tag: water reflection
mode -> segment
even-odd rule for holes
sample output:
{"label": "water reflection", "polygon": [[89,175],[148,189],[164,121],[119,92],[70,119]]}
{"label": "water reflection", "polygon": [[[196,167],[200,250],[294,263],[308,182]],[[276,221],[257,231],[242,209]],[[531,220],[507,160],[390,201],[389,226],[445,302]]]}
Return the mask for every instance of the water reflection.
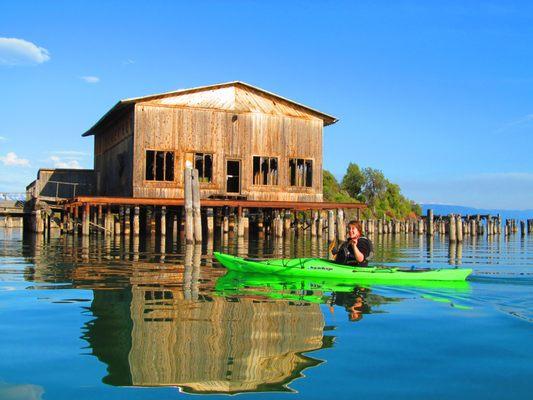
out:
{"label": "water reflection", "polygon": [[83,338],[89,343],[92,353],[108,366],[108,375],[102,380],[111,385],[159,386],[163,385],[178,386],[187,391],[198,393],[234,393],[252,391],[286,391],[288,383],[300,376],[304,369],[320,364],[323,361],[301,354],[331,345],[331,340],[323,338],[324,320],[318,304],[292,304],[284,302],[263,301],[252,298],[230,298],[213,296],[203,290],[195,300],[185,285],[161,285],[159,280],[151,285],[144,280],[143,284],[132,285],[131,289],[117,290],[95,290],[90,310],[96,319],[85,325]]}
{"label": "water reflection", "polygon": [[[386,304],[398,303],[401,299],[393,296],[403,292],[412,299],[414,294],[432,302],[464,301],[469,290],[468,283],[422,287],[416,291],[411,288],[396,288],[386,296],[374,287],[323,281],[301,280],[291,281],[228,275],[212,258],[213,250],[220,250],[244,256],[263,257],[324,256],[328,246],[324,238],[276,238],[266,235],[252,239],[226,234],[200,245],[186,245],[180,240],[107,237],[87,242],[81,237],[68,236],[44,241],[42,236],[30,235],[24,237],[22,252],[26,260],[23,279],[36,283],[41,288],[72,287],[91,290],[93,298],[87,313],[93,318],[82,327],[83,338],[88,344],[88,351],[106,365],[106,375],[101,377],[106,384],[125,386],[176,386],[193,393],[234,393],[254,391],[289,391],[290,382],[299,377],[306,368],[317,366],[323,362],[310,352],[333,346],[333,337],[325,334],[324,312],[339,313],[348,320],[365,324],[370,319],[365,315],[383,312]],[[529,268],[532,262],[528,252],[532,241],[512,242],[497,239],[476,244],[470,239],[451,245],[439,239],[405,235],[381,235],[376,237],[374,262],[401,265],[440,266],[464,264],[479,268],[481,262],[497,264],[505,253],[519,252],[521,262]]]}

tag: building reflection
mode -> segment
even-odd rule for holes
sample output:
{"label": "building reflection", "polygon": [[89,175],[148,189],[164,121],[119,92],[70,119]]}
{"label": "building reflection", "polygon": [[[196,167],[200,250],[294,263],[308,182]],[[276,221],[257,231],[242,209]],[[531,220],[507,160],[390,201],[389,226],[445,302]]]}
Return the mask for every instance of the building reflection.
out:
{"label": "building reflection", "polygon": [[145,282],[123,290],[95,290],[93,302],[90,309],[95,319],[86,325],[83,337],[89,344],[94,355],[108,366],[108,373],[103,382],[114,385],[157,386],[178,386],[187,391],[198,393],[235,393],[253,391],[279,391],[290,390],[285,386],[300,375],[304,369],[321,364],[320,360],[308,356],[301,353],[323,348],[326,342],[323,338],[324,319],[318,304],[290,304],[286,302],[270,301],[247,298],[229,298],[199,293],[198,301],[188,298],[183,287],[157,284],[150,285]]}
{"label": "building reflection", "polygon": [[306,353],[333,345],[331,336],[324,337],[324,319],[319,305],[308,302],[281,301],[259,296],[225,296],[214,291],[215,283],[227,270],[211,265],[211,258],[202,257],[202,248],[198,246],[181,246],[177,255],[167,255],[163,260],[152,253],[139,251],[134,248],[129,256],[115,250],[102,240],[102,253],[108,258],[99,262],[97,249],[76,248],[76,244],[63,243],[59,246],[42,246],[37,242],[26,242],[25,255],[34,265],[25,271],[25,278],[46,288],[42,283],[70,283],[72,288],[92,289],[93,299],[88,310],[93,318],[82,327],[82,337],[88,344],[88,351],[106,365],[107,374],[102,378],[105,384],[120,386],[174,386],[191,393],[223,393],[230,394],[261,391],[292,391],[287,385],[302,374],[305,369],[319,365],[323,361]]}

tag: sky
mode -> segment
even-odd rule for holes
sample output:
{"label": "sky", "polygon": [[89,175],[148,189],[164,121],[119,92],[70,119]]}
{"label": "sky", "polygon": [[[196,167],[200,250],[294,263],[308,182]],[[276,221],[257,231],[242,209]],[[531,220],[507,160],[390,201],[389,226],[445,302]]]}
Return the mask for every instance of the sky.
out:
{"label": "sky", "polygon": [[235,80],[243,81],[338,117],[340,122],[324,128],[324,167],[341,179],[349,162],[382,170],[386,177],[401,186],[403,194],[417,202],[451,204],[485,208],[525,209],[533,206],[533,1],[279,1],[12,1],[0,0],[0,192],[22,192],[35,177],[39,167],[92,168],[93,139],[80,136],[120,99]]}

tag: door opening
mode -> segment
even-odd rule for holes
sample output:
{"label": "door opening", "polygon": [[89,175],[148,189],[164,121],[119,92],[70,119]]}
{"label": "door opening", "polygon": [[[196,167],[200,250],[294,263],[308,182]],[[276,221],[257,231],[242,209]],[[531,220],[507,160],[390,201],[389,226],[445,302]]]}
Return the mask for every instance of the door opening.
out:
{"label": "door opening", "polygon": [[236,193],[236,194],[240,193],[240,160],[228,160],[226,169],[227,177],[227,193]]}

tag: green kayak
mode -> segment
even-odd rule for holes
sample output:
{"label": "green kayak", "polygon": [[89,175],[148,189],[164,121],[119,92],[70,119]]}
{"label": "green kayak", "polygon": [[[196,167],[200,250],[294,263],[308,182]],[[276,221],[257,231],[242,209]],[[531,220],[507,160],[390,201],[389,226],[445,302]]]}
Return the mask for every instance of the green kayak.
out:
{"label": "green kayak", "polygon": [[215,258],[223,265],[230,270],[244,272],[296,277],[307,276],[338,279],[338,278],[359,281],[365,280],[370,281],[391,281],[396,280],[427,281],[464,281],[472,271],[471,269],[416,269],[393,267],[359,267],[337,264],[331,261],[317,258],[273,259],[260,260],[233,256],[214,251]]}

